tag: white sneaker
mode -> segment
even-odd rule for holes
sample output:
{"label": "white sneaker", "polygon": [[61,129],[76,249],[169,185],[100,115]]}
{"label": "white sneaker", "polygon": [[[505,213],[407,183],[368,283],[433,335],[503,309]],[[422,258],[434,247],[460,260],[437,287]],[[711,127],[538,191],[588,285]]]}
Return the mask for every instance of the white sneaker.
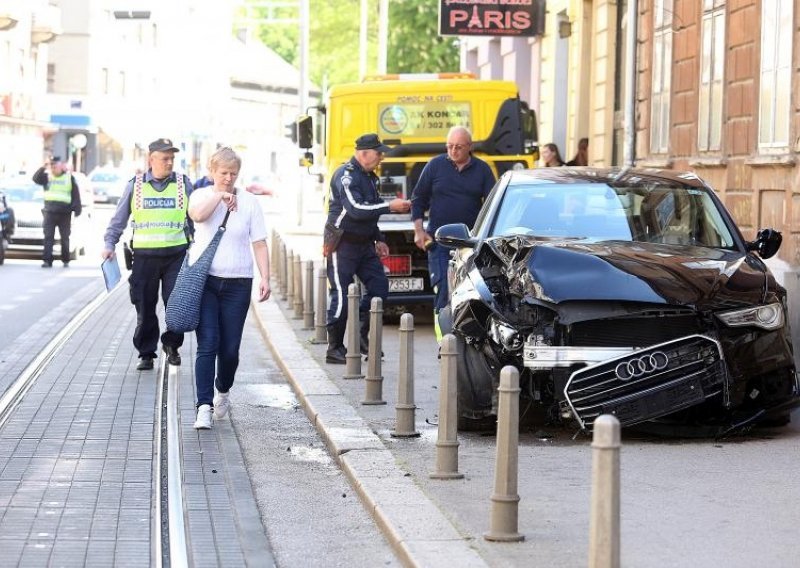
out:
{"label": "white sneaker", "polygon": [[212,413],[211,406],[207,404],[204,404],[199,406],[197,410],[197,417],[193,427],[196,429],[211,429],[212,425]]}
{"label": "white sneaker", "polygon": [[227,415],[230,408],[230,399],[229,397],[230,393],[224,393],[218,392],[213,400],[214,408],[214,417],[217,419],[222,419]]}

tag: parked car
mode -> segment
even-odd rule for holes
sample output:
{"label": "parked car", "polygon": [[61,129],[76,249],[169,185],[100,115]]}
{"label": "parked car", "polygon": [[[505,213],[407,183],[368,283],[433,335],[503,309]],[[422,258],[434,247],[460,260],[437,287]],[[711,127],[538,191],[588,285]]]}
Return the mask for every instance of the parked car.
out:
{"label": "parked car", "polygon": [[0,265],[4,264],[5,256],[5,252],[9,245],[16,227],[16,221],[13,208],[8,203],[5,194],[0,190]]}
{"label": "parked car", "polygon": [[[0,190],[6,197],[8,203],[14,210],[16,221],[16,228],[6,252],[8,257],[41,258],[44,242],[42,209],[44,204],[42,187],[35,183],[27,176],[20,175],[0,179]],[[80,255],[85,253],[85,246],[91,236],[92,199],[85,190],[81,190],[83,213],[78,217],[73,217],[70,239],[70,257],[73,261]],[[60,239],[56,230],[56,240],[54,248],[54,255],[57,259],[60,254]],[[76,180],[80,187],[80,181],[77,173]]]}
{"label": "parked car", "polygon": [[125,175],[120,169],[105,167],[98,167],[91,171],[88,177],[92,185],[94,195],[93,200],[97,203],[109,203],[115,205],[119,202],[128,180],[133,176]]}
{"label": "parked car", "polygon": [[461,224],[442,226],[436,233],[437,242],[455,247],[449,273],[451,297],[439,320],[445,332],[455,333],[459,344],[458,373],[459,424],[464,429],[488,427],[497,413],[497,390],[501,368],[510,364],[520,371],[523,418],[551,424],[573,424],[588,432],[600,414],[613,414],[626,426],[672,434],[722,435],[757,423],[784,424],[800,401],[800,391],[787,318],[787,295],[763,261],[777,253],[782,238],[778,231],[762,229],[754,241],[746,241],[714,191],[693,173],[646,169],[544,168],[509,172],[500,179],[484,205],[472,230]]}

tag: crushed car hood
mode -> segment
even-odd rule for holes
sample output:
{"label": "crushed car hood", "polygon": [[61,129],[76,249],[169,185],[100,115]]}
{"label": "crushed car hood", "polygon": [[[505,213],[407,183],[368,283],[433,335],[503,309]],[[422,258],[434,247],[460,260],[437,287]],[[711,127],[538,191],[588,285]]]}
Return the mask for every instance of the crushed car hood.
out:
{"label": "crushed car hood", "polygon": [[546,240],[517,236],[492,239],[492,247],[506,266],[505,274],[508,279],[511,292],[555,303],[571,301],[627,301],[684,305],[711,308],[734,307],[764,301],[768,290],[775,290],[777,284],[763,262],[753,255],[711,248],[614,241],[594,242],[579,240]]}

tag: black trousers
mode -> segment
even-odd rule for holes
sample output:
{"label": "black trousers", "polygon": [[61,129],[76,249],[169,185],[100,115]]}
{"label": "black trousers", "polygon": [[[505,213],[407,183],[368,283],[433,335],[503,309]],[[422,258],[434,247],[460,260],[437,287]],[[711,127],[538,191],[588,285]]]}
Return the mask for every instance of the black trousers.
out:
{"label": "black trousers", "polygon": [[[160,330],[157,309],[160,288],[162,300],[165,305],[174,287],[176,279],[184,257],[184,252],[167,256],[147,256],[135,253],[129,284],[130,288],[130,298],[137,311],[137,323],[133,338],[133,343],[141,358],[145,357],[156,358]],[[166,330],[160,337],[163,346],[178,348],[183,344],[184,334]]]}
{"label": "black trousers", "polygon": [[58,227],[61,249],[61,260],[65,263],[69,262],[70,258],[70,243],[71,223],[72,211],[60,211],[56,212],[43,210],[43,231],[44,235],[43,252],[42,258],[45,263],[52,264],[53,260],[53,251],[55,240],[55,232]]}

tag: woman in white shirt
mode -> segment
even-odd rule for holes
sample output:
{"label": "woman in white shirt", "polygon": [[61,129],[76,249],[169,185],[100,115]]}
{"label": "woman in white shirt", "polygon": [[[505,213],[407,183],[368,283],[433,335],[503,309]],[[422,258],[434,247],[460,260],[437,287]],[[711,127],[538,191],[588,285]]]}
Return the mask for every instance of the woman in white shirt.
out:
{"label": "woman in white shirt", "polygon": [[209,159],[209,171],[214,185],[196,189],[190,196],[188,212],[195,225],[194,242],[189,251],[190,263],[194,263],[207,246],[224,220],[227,211],[231,211],[211,265],[202,300],[199,325],[196,331],[197,345],[195,366],[197,419],[194,425],[195,429],[210,429],[212,424],[212,412],[216,419],[224,418],[230,407],[229,394],[239,362],[239,350],[253,285],[253,258],[259,271],[258,300],[263,301],[270,297],[269,262],[264,217],[256,197],[245,191],[236,191],[235,185],[241,166],[241,158],[229,147],[221,147]]}

